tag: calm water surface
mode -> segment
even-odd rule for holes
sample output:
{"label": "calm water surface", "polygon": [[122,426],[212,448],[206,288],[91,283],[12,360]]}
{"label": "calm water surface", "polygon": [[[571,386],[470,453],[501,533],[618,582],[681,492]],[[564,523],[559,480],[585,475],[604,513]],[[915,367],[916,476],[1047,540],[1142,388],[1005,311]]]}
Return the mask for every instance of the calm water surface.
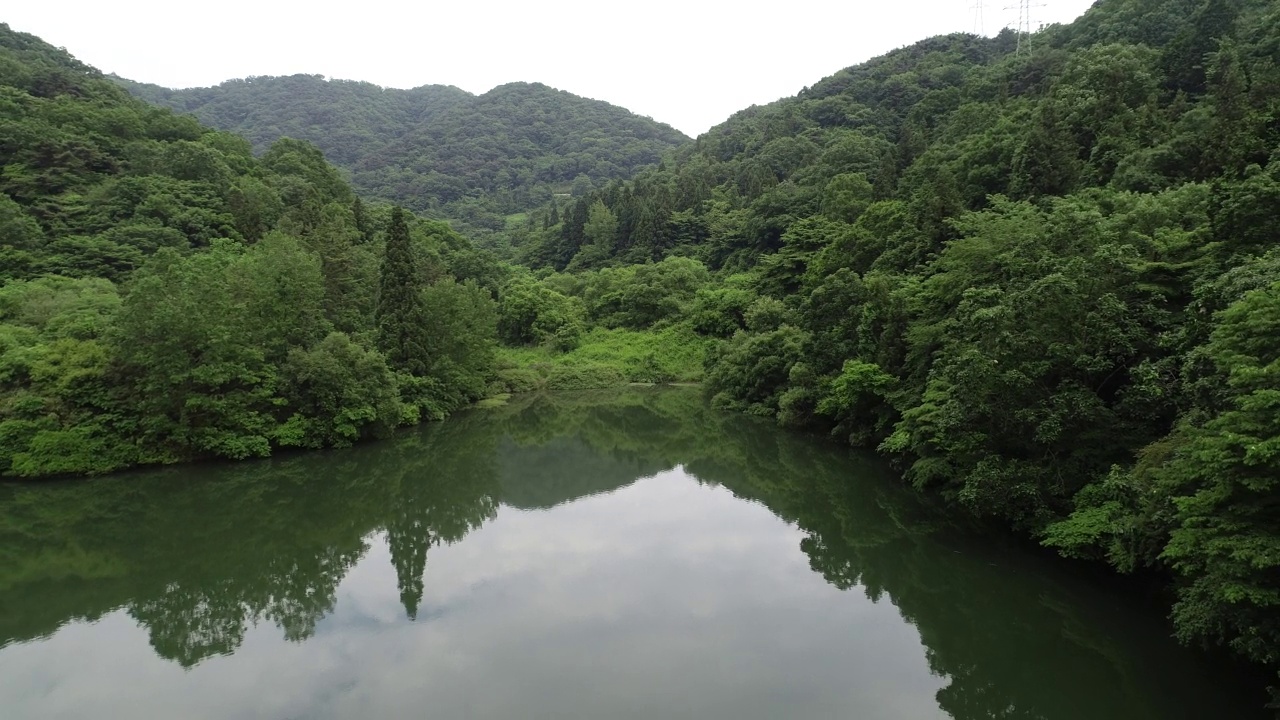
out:
{"label": "calm water surface", "polygon": [[167,470],[86,482],[0,487],[0,718],[672,718],[1043,719],[1116,720],[1257,717],[1263,699],[1224,670],[1174,645],[1163,622],[1122,595],[1072,576],[1059,563],[968,538],[904,491],[876,461],[704,406],[694,390],[635,391],[520,399],[505,408],[475,411],[380,444],[256,463]]}

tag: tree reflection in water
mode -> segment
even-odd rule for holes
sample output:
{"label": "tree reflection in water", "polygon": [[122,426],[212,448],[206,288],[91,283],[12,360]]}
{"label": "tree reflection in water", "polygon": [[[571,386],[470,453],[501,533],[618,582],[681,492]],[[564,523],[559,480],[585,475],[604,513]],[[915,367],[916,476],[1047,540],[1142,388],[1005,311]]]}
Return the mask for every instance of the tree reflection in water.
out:
{"label": "tree reflection in water", "polygon": [[336,452],[301,454],[259,462],[179,468],[97,480],[0,487],[0,646],[45,636],[63,625],[123,608],[147,631],[156,654],[189,668],[214,655],[234,654],[252,624],[273,623],[288,641],[304,642],[335,606],[337,586],[384,532],[406,617],[417,620],[432,548],[457,542],[499,515],[501,506],[538,511],[619,488],[678,465],[700,483],[719,485],[802,529],[810,567],[835,588],[889,601],[917,629],[932,672],[949,680],[935,700],[954,719],[1146,717],[1142,700],[1161,673],[1196,672],[1195,658],[1173,647],[1161,622],[1098,600],[1097,592],[1036,555],[972,540],[899,483],[874,459],[736,415],[714,412],[691,390],[637,389],[631,391],[522,397],[501,408],[472,411],[384,442]]}

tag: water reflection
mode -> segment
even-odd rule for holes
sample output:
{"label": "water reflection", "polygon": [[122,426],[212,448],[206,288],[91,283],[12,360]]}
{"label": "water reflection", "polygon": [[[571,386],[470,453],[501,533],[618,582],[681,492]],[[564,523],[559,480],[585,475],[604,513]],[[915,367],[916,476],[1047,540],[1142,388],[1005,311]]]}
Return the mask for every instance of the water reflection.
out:
{"label": "water reflection", "polygon": [[[133,686],[154,711],[167,693],[208,703],[183,716],[404,716],[426,701],[443,717],[794,717],[1115,718],[1244,717],[1259,702],[1166,639],[1163,624],[1029,556],[969,541],[887,477],[876,462],[744,418],[709,411],[693,391],[640,391],[521,399],[508,407],[470,413],[381,444],[255,463],[163,471],[95,482],[0,488],[0,703],[33,716],[74,716],[88,707],[110,716],[105,687]],[[191,671],[177,679],[135,657],[132,674],[89,661],[128,652],[136,627],[143,627],[155,655]]]}

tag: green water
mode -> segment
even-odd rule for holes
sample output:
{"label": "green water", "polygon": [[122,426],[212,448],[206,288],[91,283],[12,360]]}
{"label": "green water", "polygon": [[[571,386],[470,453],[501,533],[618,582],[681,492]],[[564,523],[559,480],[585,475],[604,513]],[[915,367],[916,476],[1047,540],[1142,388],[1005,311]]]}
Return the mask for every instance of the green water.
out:
{"label": "green water", "polygon": [[1119,720],[1260,717],[1258,690],[1170,640],[1163,620],[1125,596],[1046,558],[966,536],[901,488],[877,461],[740,416],[711,412],[691,390],[634,391],[519,399],[507,407],[474,411],[379,444],[253,463],[182,468],[83,482],[0,487],[0,718],[37,718],[699,718],[958,718]]}

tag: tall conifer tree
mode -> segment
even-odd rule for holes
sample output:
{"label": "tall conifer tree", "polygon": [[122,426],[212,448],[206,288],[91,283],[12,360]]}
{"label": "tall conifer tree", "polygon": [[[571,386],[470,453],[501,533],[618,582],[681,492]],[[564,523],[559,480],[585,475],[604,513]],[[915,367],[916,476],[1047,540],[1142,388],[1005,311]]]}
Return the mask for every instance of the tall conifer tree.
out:
{"label": "tall conifer tree", "polygon": [[397,207],[392,210],[384,256],[380,271],[378,300],[375,312],[379,347],[393,368],[415,375],[425,375],[428,359],[424,303],[410,243],[409,231],[401,208]]}
{"label": "tall conifer tree", "polygon": [[357,197],[353,203],[352,209],[354,217],[355,225],[360,235],[360,241],[364,243],[371,242],[373,235],[372,230],[369,225],[367,216],[362,200]]}

